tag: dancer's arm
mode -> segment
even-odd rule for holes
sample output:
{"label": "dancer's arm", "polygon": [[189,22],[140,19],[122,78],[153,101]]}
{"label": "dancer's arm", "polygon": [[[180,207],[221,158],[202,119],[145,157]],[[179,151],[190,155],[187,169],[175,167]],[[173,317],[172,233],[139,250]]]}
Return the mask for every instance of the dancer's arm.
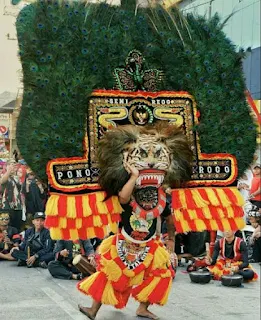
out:
{"label": "dancer's arm", "polygon": [[170,251],[171,253],[175,252],[175,228],[172,215],[170,215],[165,218],[166,222],[167,231],[168,235],[168,240],[166,242],[166,246],[169,252]]}
{"label": "dancer's arm", "polygon": [[131,195],[135,186],[136,181],[139,175],[139,170],[134,167],[133,167],[126,163],[125,166],[126,170],[130,173],[130,177],[128,181],[123,187],[121,191],[119,193],[119,200],[121,204],[126,204],[130,201]]}

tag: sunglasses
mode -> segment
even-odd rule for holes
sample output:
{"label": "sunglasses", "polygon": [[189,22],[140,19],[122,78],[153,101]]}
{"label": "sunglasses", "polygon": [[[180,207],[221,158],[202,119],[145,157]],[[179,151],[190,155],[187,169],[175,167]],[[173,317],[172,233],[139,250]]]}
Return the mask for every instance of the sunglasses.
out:
{"label": "sunglasses", "polygon": [[10,220],[10,218],[0,218],[0,221],[6,221]]}

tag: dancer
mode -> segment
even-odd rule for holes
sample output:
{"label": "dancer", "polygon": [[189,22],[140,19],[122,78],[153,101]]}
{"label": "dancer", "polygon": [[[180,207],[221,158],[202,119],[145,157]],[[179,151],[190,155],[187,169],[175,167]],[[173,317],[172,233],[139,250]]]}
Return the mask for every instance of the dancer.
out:
{"label": "dancer", "polygon": [[[139,316],[147,317],[151,319],[158,319],[158,317],[149,311],[148,307],[152,304],[166,305],[174,273],[171,266],[169,253],[174,253],[174,244],[175,230],[170,210],[164,210],[166,203],[166,195],[161,186],[164,179],[168,180],[174,177],[180,180],[186,179],[190,172],[191,151],[182,130],[165,123],[156,125],[152,128],[148,127],[140,128],[132,126],[120,127],[107,133],[101,141],[99,150],[100,180],[101,186],[105,188],[109,195],[118,191],[118,197],[123,209],[120,233],[104,240],[100,248],[101,259],[98,271],[90,277],[80,282],[78,286],[79,290],[93,298],[93,303],[90,308],[79,306],[80,311],[90,318],[94,320],[102,304],[109,304],[119,309],[125,307],[131,294],[140,303],[136,313]],[[161,218],[164,214],[167,223],[168,239],[166,243],[167,251],[160,239],[161,225]],[[122,161],[122,171],[116,178],[117,170],[112,170],[111,166],[116,167],[118,161]],[[120,151],[115,160],[116,154],[112,152],[113,148]],[[179,172],[175,169],[174,161],[178,162]],[[114,145],[118,142],[118,146]]]}

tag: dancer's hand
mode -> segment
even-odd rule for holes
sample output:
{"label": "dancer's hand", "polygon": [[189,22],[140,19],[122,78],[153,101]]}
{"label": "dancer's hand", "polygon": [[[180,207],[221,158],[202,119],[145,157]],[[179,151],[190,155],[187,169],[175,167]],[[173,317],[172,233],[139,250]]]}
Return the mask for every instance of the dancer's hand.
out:
{"label": "dancer's hand", "polygon": [[174,242],[173,240],[166,240],[166,247],[168,252],[172,254],[173,252],[174,254],[175,249]]}
{"label": "dancer's hand", "polygon": [[128,173],[133,177],[138,178],[139,176],[139,170],[133,166],[129,165],[126,161],[124,164],[124,166],[125,168]]}

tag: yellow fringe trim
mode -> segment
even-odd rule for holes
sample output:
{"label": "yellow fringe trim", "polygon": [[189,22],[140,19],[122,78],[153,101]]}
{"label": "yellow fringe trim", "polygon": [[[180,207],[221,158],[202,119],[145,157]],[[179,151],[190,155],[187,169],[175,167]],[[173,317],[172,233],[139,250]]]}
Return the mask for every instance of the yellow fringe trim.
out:
{"label": "yellow fringe trim", "polygon": [[204,221],[202,220],[197,219],[197,220],[194,221],[196,225],[197,230],[200,231],[206,230],[206,225]]}
{"label": "yellow fringe trim", "polygon": [[155,252],[153,261],[152,266],[152,270],[159,269],[164,269],[166,265],[170,260],[170,256],[167,250],[163,247],[159,246],[156,250]]}
{"label": "yellow fringe trim", "polygon": [[141,291],[137,296],[137,300],[140,302],[146,302],[148,301],[148,297],[153,291],[159,283],[161,280],[161,278],[159,277],[155,277],[150,283],[149,285],[142,290]]}
{"label": "yellow fringe trim", "polygon": [[191,191],[193,199],[198,208],[202,208],[208,206],[209,204],[209,202],[208,202],[203,199],[202,198],[198,190],[194,190],[192,189]]}
{"label": "yellow fringe trim", "polygon": [[102,304],[112,305],[114,306],[118,304],[118,300],[116,298],[114,294],[114,290],[110,281],[108,281],[104,289],[101,300]]}
{"label": "yellow fringe trim", "polygon": [[231,203],[227,196],[223,190],[219,188],[216,189],[216,190],[219,197],[221,201],[221,203],[223,207],[227,207],[231,206]]}
{"label": "yellow fringe trim", "polygon": [[92,213],[89,203],[89,199],[88,195],[83,195],[82,198],[83,215],[85,217],[87,217],[91,215]]}
{"label": "yellow fringe trim", "polygon": [[134,286],[139,285],[143,282],[144,274],[146,272],[142,271],[144,272],[141,272],[137,275],[135,277],[131,278],[129,282],[129,286]]}
{"label": "yellow fringe trim", "polygon": [[235,196],[237,200],[236,205],[242,207],[244,205],[244,201],[245,202],[243,197],[239,190],[236,188],[231,188],[230,190],[232,191]]}
{"label": "yellow fringe trim", "polygon": [[208,196],[208,198],[210,202],[213,206],[219,206],[220,204],[218,199],[214,191],[210,188],[206,188],[205,190]]}
{"label": "yellow fringe trim", "polygon": [[51,195],[47,202],[45,211],[46,215],[53,216],[57,216],[58,214],[58,204],[59,196],[57,195]]}
{"label": "yellow fringe trim", "polygon": [[77,216],[76,210],[75,197],[73,196],[67,196],[67,218],[71,218],[75,219]]}
{"label": "yellow fringe trim", "polygon": [[80,289],[84,291],[87,295],[89,289],[96,280],[100,273],[101,272],[97,272],[95,273],[81,282],[79,288],[80,286]]}
{"label": "yellow fringe trim", "polygon": [[111,248],[112,244],[112,241],[114,236],[111,236],[103,240],[99,248],[99,252],[100,254],[104,254],[108,252]]}
{"label": "yellow fringe trim", "polygon": [[63,237],[62,238],[62,233],[60,229],[58,228],[50,228],[50,234],[52,239],[62,239]]}
{"label": "yellow fringe trim", "polygon": [[119,279],[122,275],[122,271],[120,267],[113,261],[115,260],[107,260],[103,258],[102,260],[102,264],[103,266],[102,270],[107,276],[108,280],[113,281],[115,282],[119,280]]}
{"label": "yellow fringe trim", "polygon": [[186,198],[185,191],[181,189],[179,192],[180,200],[182,207],[183,208],[187,208]]}
{"label": "yellow fringe trim", "polygon": [[172,278],[171,280],[170,278],[168,287],[167,289],[161,301],[160,300],[160,305],[165,305],[167,303],[169,294],[172,286]]}

